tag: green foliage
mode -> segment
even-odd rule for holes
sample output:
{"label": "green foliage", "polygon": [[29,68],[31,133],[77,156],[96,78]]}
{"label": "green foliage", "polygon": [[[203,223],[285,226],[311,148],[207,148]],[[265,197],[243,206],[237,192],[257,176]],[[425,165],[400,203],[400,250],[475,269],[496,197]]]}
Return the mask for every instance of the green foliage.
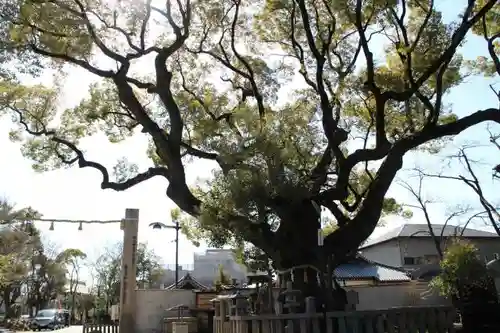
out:
{"label": "green foliage", "polygon": [[322,228],[323,235],[324,237],[328,236],[328,235],[333,233],[334,231],[338,229],[338,225],[337,225],[333,223],[329,223],[329,224]]}
{"label": "green foliage", "polygon": [[[58,295],[64,295],[67,291],[68,278],[67,273],[67,264],[57,260],[57,255],[54,256],[47,253],[42,253],[38,255],[33,263],[36,265],[40,265],[36,273],[37,279],[33,281],[34,285],[34,293],[32,296],[32,304],[38,304],[38,308],[42,308],[51,300]],[[44,285],[46,288],[38,288],[38,285]]]}
{"label": "green foliage", "polygon": [[137,250],[137,255],[136,259],[137,267],[137,272],[136,274],[138,283],[147,286],[152,286],[160,282],[163,273],[161,264],[160,263],[160,259],[153,250],[148,248],[146,243],[139,243]]}
{"label": "green foliage", "polygon": [[483,288],[487,288],[488,283],[490,276],[484,264],[478,257],[478,250],[473,244],[463,240],[456,240],[448,246],[445,252],[444,257],[440,264],[442,271],[440,275],[434,278],[431,282],[431,286],[441,294],[448,297],[459,296],[459,290],[460,286],[471,286]]}
{"label": "green foliage", "polygon": [[79,249],[72,248],[68,248],[59,254],[56,260],[73,265],[76,265],[77,260],[81,259],[85,259],[88,257],[87,256],[84,252]]}
{"label": "green foliage", "polygon": [[[12,315],[14,306],[21,295],[21,285],[27,286],[27,302],[29,306],[41,307],[56,295],[63,292],[66,279],[66,273],[65,266],[47,256],[46,251],[46,246],[42,243],[39,231],[28,219],[40,217],[39,213],[29,207],[16,210],[14,205],[3,198],[0,203],[0,290],[8,317]],[[38,279],[32,279],[34,275]],[[34,267],[39,266],[38,270]]]}
{"label": "green foliage", "polygon": [[115,244],[114,246],[105,248],[103,250],[103,254],[100,255],[92,265],[93,271],[95,278],[95,289],[93,293],[96,297],[96,307],[99,309],[105,309],[110,306],[119,302],[120,291],[121,263],[121,254],[122,248],[121,244]]}
{"label": "green foliage", "polygon": [[237,263],[246,267],[249,272],[267,272],[270,268],[270,259],[268,255],[260,249],[254,246],[249,246],[245,247],[241,246],[234,251],[235,257]]}
{"label": "green foliage", "polygon": [[80,272],[83,265],[83,261],[88,257],[84,252],[79,249],[72,248],[68,248],[63,251],[56,256],[56,261],[64,265],[66,265],[68,274],[68,288],[64,293],[66,297],[65,303],[66,303],[65,307],[69,309],[71,318],[75,318],[74,317],[78,308],[79,302],[81,299],[81,293],[78,287],[85,283],[81,278]]}
{"label": "green foliage", "polygon": [[[474,74],[482,74],[488,77],[494,77],[498,74],[498,70],[495,65],[493,56],[500,57],[500,42],[496,36],[500,31],[500,10],[497,5],[485,15],[484,19],[477,23],[473,28],[474,33],[485,38],[489,44],[489,56],[479,56],[475,59],[466,62],[468,67]],[[479,0],[474,2],[474,12],[476,12],[485,5],[486,1],[484,0]]]}
{"label": "green foliage", "polygon": [[16,210],[14,205],[10,203],[4,198],[0,202],[0,284],[5,288],[9,288],[14,285],[17,285],[23,281],[28,271],[28,262],[36,251],[40,248],[41,244],[39,232],[33,225],[25,220],[31,218],[41,216],[30,207]]}
{"label": "green foliage", "polygon": [[232,281],[230,276],[224,272],[224,267],[221,265],[218,266],[218,271],[217,276],[214,282],[216,289],[220,289],[223,286],[231,285]]}
{"label": "green foliage", "polygon": [[[118,304],[120,295],[121,273],[122,245],[120,242],[103,249],[102,254],[92,263],[93,275],[95,279],[93,294],[96,298],[95,300],[96,308],[101,309],[107,308],[114,304]],[[137,247],[136,268],[136,281],[139,287],[153,287],[160,282],[163,274],[160,259],[145,243],[139,243]]]}

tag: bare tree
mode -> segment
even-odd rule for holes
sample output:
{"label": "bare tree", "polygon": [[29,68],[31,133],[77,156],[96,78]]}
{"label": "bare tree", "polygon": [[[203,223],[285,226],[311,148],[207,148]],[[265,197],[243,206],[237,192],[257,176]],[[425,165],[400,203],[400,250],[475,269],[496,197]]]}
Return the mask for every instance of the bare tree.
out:
{"label": "bare tree", "polygon": [[[452,160],[458,160],[459,162],[464,168],[465,173],[456,175],[441,173],[434,174],[425,172],[423,170],[419,170],[419,172],[422,176],[441,179],[455,180],[465,184],[468,188],[472,190],[477,197],[480,205],[479,211],[470,218],[473,219],[481,219],[492,226],[497,234],[500,236],[500,208],[498,204],[494,203],[493,199],[488,197],[488,195],[484,189],[484,185],[478,175],[478,171],[473,167],[480,162],[471,158],[468,151],[478,147],[476,146],[465,146],[460,148],[456,154],[448,157]],[[490,136],[490,141],[494,146],[500,150],[500,145],[498,142],[500,135],[495,135],[488,129]],[[500,164],[493,167],[492,181],[500,177]]]}
{"label": "bare tree", "polygon": [[93,272],[92,274],[95,276],[94,287],[97,298],[97,300],[106,311],[108,310],[110,306],[118,301],[120,280],[120,266],[121,252],[122,248],[121,243],[117,243],[105,247],[101,253],[92,264]]}
{"label": "bare tree", "polygon": [[[490,130],[490,141],[500,152],[500,142],[499,144],[500,138],[500,134],[493,134]],[[493,177],[496,178],[500,179],[500,164],[498,164],[493,167]]]}
{"label": "bare tree", "polygon": [[[433,223],[431,215],[429,211],[429,205],[435,202],[424,195],[423,191],[425,176],[423,173],[418,170],[415,176],[418,180],[418,184],[415,186],[404,180],[399,180],[398,182],[400,186],[407,190],[416,202],[416,204],[410,204],[406,203],[405,206],[421,211],[423,214],[433,241],[440,260],[443,260],[445,249],[442,244],[445,244],[445,232],[446,228],[451,221],[470,212],[471,208],[466,206],[464,207],[460,206],[454,207],[446,217],[439,233],[437,236],[433,226],[439,223]],[[463,235],[464,227],[458,235]]]}

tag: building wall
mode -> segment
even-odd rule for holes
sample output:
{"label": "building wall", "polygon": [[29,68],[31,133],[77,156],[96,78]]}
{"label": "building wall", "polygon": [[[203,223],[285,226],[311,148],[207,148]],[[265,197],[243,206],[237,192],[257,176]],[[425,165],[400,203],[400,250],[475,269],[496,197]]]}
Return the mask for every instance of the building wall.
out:
{"label": "building wall", "polygon": [[[431,238],[409,238],[400,240],[400,246],[403,259],[403,268],[413,269],[421,267],[424,265],[435,263],[438,261],[438,254],[434,243]],[[496,258],[494,257],[500,255],[500,239],[469,239],[477,248],[480,257],[484,262],[488,262]],[[441,244],[441,249],[446,249],[447,244],[449,244],[449,240],[444,240]],[[414,262],[413,264],[409,263],[407,259],[405,264],[405,258],[415,258],[409,260]]]}
{"label": "building wall", "polygon": [[[399,241],[401,251],[402,259],[402,267],[408,269],[416,269],[423,266],[430,264],[435,263],[439,261],[438,252],[437,252],[435,244],[431,238],[404,238]],[[446,241],[441,242],[441,248],[446,248]]]}
{"label": "building wall", "polygon": [[395,267],[401,267],[402,263],[401,251],[397,240],[392,240],[385,243],[364,249],[361,250],[361,254],[366,258],[372,261],[384,264]]}
{"label": "building wall", "polygon": [[[222,265],[224,272],[232,278],[237,280],[239,282],[246,282],[246,268],[236,262],[232,250],[222,249],[209,249],[202,253],[194,253],[193,258],[193,264],[189,265],[179,265],[179,278],[181,278],[188,273],[192,275],[196,280],[204,285],[212,285],[218,274],[219,270],[219,265]],[[161,284],[165,286],[172,285],[175,281],[175,265],[166,265],[162,273]]]}
{"label": "building wall", "polygon": [[[414,237],[412,238],[402,238],[393,240],[365,249],[361,250],[362,255],[368,259],[373,261],[395,267],[399,267],[412,270],[431,264],[438,263],[438,254],[434,243],[431,238]],[[477,248],[481,259],[487,262],[494,260],[496,256],[500,256],[500,240],[495,238],[489,239],[469,239]],[[441,249],[446,249],[449,240],[444,240],[441,244]]]}
{"label": "building wall", "polygon": [[137,293],[137,303],[136,324],[136,328],[135,332],[139,333],[162,332],[162,325],[166,309],[179,305],[184,305],[194,307],[195,303],[195,293],[190,290],[173,290],[151,289],[140,289],[136,291]]}
{"label": "building wall", "polygon": [[219,266],[222,266],[225,273],[231,276],[230,277],[239,281],[244,281],[246,278],[246,268],[236,262],[232,250],[220,249],[208,249],[205,253],[199,254],[195,253],[193,259],[194,267],[193,276],[200,281],[210,279],[213,281],[217,276],[219,270]]}
{"label": "building wall", "polygon": [[477,248],[483,261],[488,262],[495,259],[500,257],[500,238],[496,239],[492,238],[494,239],[479,239],[475,241],[472,241]]}
{"label": "building wall", "polygon": [[346,287],[347,290],[353,290],[358,292],[358,296],[359,302],[356,307],[357,310],[371,310],[384,309],[393,307],[412,306],[424,306],[451,305],[451,301],[441,296],[436,292],[430,290],[427,283],[423,282],[417,282],[413,281],[408,283],[367,286],[360,286]]}

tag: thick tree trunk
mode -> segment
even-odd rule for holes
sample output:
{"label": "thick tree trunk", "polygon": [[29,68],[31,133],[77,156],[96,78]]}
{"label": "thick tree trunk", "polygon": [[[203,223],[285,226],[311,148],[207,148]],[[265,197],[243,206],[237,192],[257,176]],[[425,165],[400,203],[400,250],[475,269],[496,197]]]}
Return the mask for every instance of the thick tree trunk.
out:
{"label": "thick tree trunk", "polygon": [[5,319],[9,319],[14,317],[13,300],[14,300],[12,296],[12,288],[8,287],[6,287],[3,291],[3,296],[5,308]]}
{"label": "thick tree trunk", "polygon": [[323,305],[330,303],[330,305],[338,304],[341,302],[327,302],[327,300],[333,298],[331,294],[332,289],[328,288],[331,283],[332,276],[328,276],[327,269],[327,262],[328,256],[323,247],[318,244],[318,231],[321,227],[319,219],[319,215],[310,201],[302,204],[295,204],[291,210],[287,214],[283,214],[281,223],[278,231],[275,247],[279,256],[272,258],[277,267],[282,273],[280,279],[282,283],[281,287],[284,288],[286,281],[292,281],[293,288],[301,291],[301,299],[311,296],[315,297],[318,311],[324,310]]}
{"label": "thick tree trunk", "polygon": [[71,317],[72,323],[75,323],[75,311],[76,303],[75,294],[75,290],[72,294],[71,309]]}

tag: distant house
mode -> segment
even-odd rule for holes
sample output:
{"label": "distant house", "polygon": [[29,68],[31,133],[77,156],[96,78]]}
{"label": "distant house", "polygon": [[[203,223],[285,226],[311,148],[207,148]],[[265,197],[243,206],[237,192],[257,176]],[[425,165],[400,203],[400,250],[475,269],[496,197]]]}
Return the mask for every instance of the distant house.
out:
{"label": "distant house", "polygon": [[[434,241],[432,238],[427,224],[405,224],[389,231],[380,237],[366,242],[359,250],[363,257],[373,261],[394,267],[401,268],[413,272],[413,277],[419,277],[429,272],[438,270],[438,266],[439,258]],[[477,248],[481,259],[487,262],[500,257],[500,237],[495,233],[472,229],[464,229],[456,226],[448,225],[444,227],[443,225],[433,225],[432,227],[435,235],[442,238],[441,248],[445,248],[450,239],[455,236],[460,236],[472,242]]]}
{"label": "distant house", "polygon": [[345,286],[385,284],[409,282],[411,280],[404,270],[379,263],[371,261],[359,255],[356,256],[356,257],[343,264],[336,267],[333,274],[338,283]]}

